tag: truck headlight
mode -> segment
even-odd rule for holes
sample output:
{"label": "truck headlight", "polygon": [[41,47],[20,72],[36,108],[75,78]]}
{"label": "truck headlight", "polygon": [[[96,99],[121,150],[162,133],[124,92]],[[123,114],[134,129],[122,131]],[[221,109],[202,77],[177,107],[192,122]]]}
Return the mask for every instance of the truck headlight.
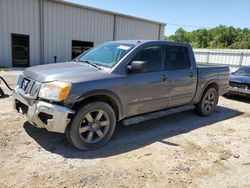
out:
{"label": "truck headlight", "polygon": [[51,82],[42,84],[39,94],[39,97],[44,99],[56,101],[61,101],[65,99],[68,95],[71,88],[71,84],[70,83],[55,81],[53,82]]}

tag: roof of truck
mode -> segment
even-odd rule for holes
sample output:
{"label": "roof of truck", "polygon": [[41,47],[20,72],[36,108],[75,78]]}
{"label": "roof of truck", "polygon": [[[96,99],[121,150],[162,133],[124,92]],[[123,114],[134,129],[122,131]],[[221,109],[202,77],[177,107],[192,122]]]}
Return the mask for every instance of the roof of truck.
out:
{"label": "roof of truck", "polygon": [[139,45],[147,43],[156,43],[158,42],[160,44],[164,43],[167,44],[187,46],[190,46],[190,44],[186,43],[177,42],[162,40],[120,40],[116,41],[112,41],[109,43],[125,43],[130,44]]}

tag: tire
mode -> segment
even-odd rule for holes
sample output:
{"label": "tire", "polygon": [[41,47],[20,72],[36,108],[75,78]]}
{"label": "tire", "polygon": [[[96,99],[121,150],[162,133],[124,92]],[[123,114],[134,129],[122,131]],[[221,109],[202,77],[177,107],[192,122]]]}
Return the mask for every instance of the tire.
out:
{"label": "tire", "polygon": [[93,150],[98,148],[102,146],[108,142],[111,138],[114,132],[116,125],[116,118],[115,113],[111,106],[106,103],[102,102],[94,102],[84,106],[78,110],[70,125],[66,130],[66,136],[70,143],[71,143],[76,147],[81,150]]}
{"label": "tire", "polygon": [[71,126],[72,125],[68,125],[66,128],[65,133],[66,139],[67,139],[69,143],[73,145],[72,140],[70,136],[70,130],[69,130]]}
{"label": "tire", "polygon": [[218,103],[218,93],[216,89],[212,87],[206,89],[199,103],[197,104],[196,105],[195,111],[200,115],[203,116],[207,116],[211,115],[214,111],[215,108]]}

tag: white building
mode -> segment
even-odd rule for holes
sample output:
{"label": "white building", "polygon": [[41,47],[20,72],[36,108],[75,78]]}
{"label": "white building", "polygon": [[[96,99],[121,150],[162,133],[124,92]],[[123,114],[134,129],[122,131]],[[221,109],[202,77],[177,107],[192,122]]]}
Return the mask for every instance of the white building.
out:
{"label": "white building", "polygon": [[68,61],[75,57],[75,56],[91,47],[107,41],[131,39],[148,39],[163,40],[164,36],[165,24],[158,22],[130,16],[118,13],[98,9],[71,3],[57,0],[0,0],[0,66],[9,67],[34,66],[34,65],[50,63]]}

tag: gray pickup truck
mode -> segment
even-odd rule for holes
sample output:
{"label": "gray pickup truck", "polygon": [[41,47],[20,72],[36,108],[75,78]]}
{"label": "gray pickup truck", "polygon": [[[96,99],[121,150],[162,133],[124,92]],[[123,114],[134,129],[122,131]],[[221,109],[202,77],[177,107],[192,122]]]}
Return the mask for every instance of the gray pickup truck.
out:
{"label": "gray pickup truck", "polygon": [[112,136],[118,121],[125,125],[132,124],[151,119],[186,110],[194,109],[199,115],[206,116],[210,115],[214,110],[218,102],[218,97],[228,92],[229,67],[209,67],[203,66],[197,67],[193,51],[190,45],[181,43],[176,43],[164,41],[116,41],[102,44],[82,54],[71,62],[37,66],[26,69],[18,79],[16,88],[13,91],[13,106],[18,112],[26,115],[29,122],[38,127],[45,128],[49,131],[61,133],[65,133],[68,141],[81,150],[88,150],[95,149],[102,146],[109,141]]}

